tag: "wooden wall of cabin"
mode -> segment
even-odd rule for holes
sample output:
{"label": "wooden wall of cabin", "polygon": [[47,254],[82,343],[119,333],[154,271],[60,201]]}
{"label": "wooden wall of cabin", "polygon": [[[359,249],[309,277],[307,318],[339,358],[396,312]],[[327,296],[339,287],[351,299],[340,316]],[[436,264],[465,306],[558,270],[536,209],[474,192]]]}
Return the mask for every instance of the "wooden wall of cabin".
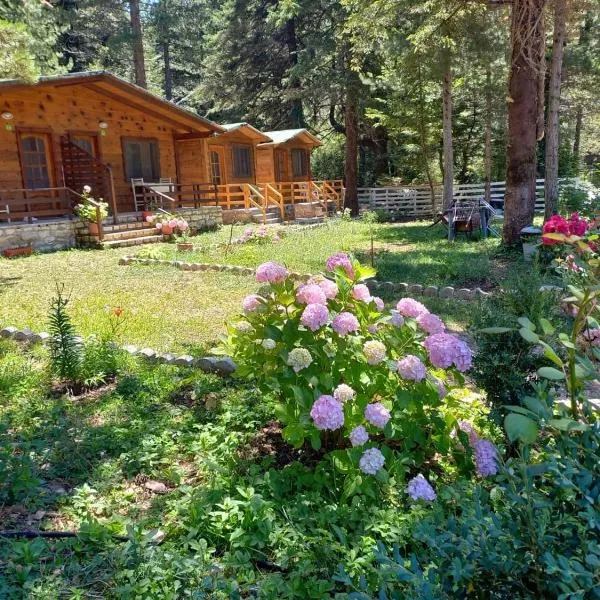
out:
{"label": "wooden wall of cabin", "polygon": [[[292,146],[268,146],[257,149],[257,183],[307,181],[311,179],[310,159],[310,155],[312,147],[308,145],[301,145],[296,143]],[[308,171],[306,175],[302,176],[294,176],[292,164],[292,149],[304,149],[308,154]],[[276,168],[276,164],[280,160],[280,168]]]}
{"label": "wooden wall of cabin", "polygon": [[[52,141],[52,154],[55,186],[63,185],[61,167],[60,136],[69,132],[87,132],[98,135],[100,161],[112,166],[119,211],[134,210],[130,182],[125,179],[121,137],[153,138],[159,142],[160,177],[177,178],[177,173],[173,134],[173,129],[159,120],[125,104],[80,86],[43,87],[0,92],[0,112],[9,110],[14,116],[9,125],[12,129],[8,130],[5,123],[0,124],[0,189],[10,189],[21,188],[23,184],[17,140],[17,133],[21,128],[48,133]],[[107,123],[108,127],[102,131],[98,125],[101,121]]]}
{"label": "wooden wall of cabin", "polygon": [[266,183],[275,182],[274,155],[273,147],[271,146],[260,148],[259,146],[256,151],[256,183]]}
{"label": "wooden wall of cabin", "polygon": [[[256,183],[258,170],[257,161],[257,145],[255,141],[242,133],[234,131],[214,137],[208,138],[208,151],[222,149],[222,155],[224,158],[223,172],[225,179],[223,183],[233,184],[238,183]],[[237,145],[250,146],[252,153],[252,168],[253,172],[250,177],[236,177],[234,170],[233,148]]]}
{"label": "wooden wall of cabin", "polygon": [[207,138],[202,139],[184,140],[176,141],[177,158],[179,171],[178,178],[178,182],[183,184],[206,183],[212,181],[209,175],[208,160],[208,151]]}

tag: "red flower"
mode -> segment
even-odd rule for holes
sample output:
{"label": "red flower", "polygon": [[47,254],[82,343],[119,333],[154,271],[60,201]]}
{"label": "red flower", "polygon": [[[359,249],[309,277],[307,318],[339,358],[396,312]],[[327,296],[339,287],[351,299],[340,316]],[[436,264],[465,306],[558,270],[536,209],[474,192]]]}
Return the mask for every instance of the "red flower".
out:
{"label": "red flower", "polygon": [[[543,233],[558,233],[563,234],[566,236],[570,235],[570,231],[569,222],[559,215],[554,215],[543,225]],[[542,241],[544,245],[554,245],[560,243],[558,240],[550,239],[542,235]]]}
{"label": "red flower", "polygon": [[575,235],[580,237],[584,235],[588,229],[589,226],[586,220],[580,217],[578,213],[574,212],[571,216],[569,220],[569,230],[571,235]]}

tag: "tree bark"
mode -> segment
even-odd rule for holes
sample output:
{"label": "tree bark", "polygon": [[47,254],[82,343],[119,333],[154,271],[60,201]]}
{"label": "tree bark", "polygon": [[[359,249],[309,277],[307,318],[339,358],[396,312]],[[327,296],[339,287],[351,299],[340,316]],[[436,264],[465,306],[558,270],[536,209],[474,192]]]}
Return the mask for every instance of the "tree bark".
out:
{"label": "tree bark", "polygon": [[[292,128],[305,128],[306,124],[300,91],[301,83],[299,78],[294,74],[290,79],[290,86],[292,89],[292,96],[289,101],[290,109],[290,123]],[[285,37],[288,50],[290,67],[292,70],[296,68],[298,63],[298,43],[296,31],[296,23],[295,18],[291,18],[286,22],[285,29]]]}
{"label": "tree bark", "polygon": [[164,88],[165,98],[168,100],[172,100],[173,94],[172,92],[173,88],[173,78],[170,60],[170,50],[168,41],[165,39],[163,42],[163,52],[164,74]]}
{"label": "tree bark", "polygon": [[347,86],[345,113],[345,131],[346,135],[345,154],[345,196],[344,207],[350,209],[353,216],[358,215],[359,211],[357,186],[358,186],[357,156],[358,152],[358,87],[354,79],[353,75],[349,75],[349,80]]}
{"label": "tree bark", "polygon": [[536,194],[536,153],[537,141],[539,77],[543,68],[544,48],[544,24],[543,15],[546,0],[514,0],[512,4],[511,35],[511,64],[508,91],[507,167],[506,176],[505,211],[503,238],[505,244],[510,245],[518,242],[521,229],[533,222]]}
{"label": "tree bark", "polygon": [[573,147],[573,154],[572,158],[573,164],[573,173],[575,177],[579,176],[580,170],[580,145],[581,135],[583,123],[583,109],[581,104],[577,106],[576,115],[576,120],[574,136]]}
{"label": "tree bark", "polygon": [[417,115],[421,154],[424,169],[428,182],[432,207],[432,212],[435,213],[435,188],[429,162],[429,156],[427,140],[428,140],[428,130],[425,115],[425,101],[421,66],[419,63],[418,68],[418,92],[419,108]]}
{"label": "tree bark", "polygon": [[453,185],[454,173],[453,168],[454,164],[453,145],[452,122],[452,67],[450,54],[448,50],[444,49],[442,56],[443,79],[442,86],[443,115],[443,205],[445,210],[452,204],[453,198]]}
{"label": "tree bark", "polygon": [[554,19],[553,46],[548,101],[545,141],[545,220],[549,219],[558,209],[558,179],[559,157],[559,120],[563,57],[566,37],[566,0],[554,0]]}
{"label": "tree bark", "polygon": [[147,87],[146,73],[144,56],[142,30],[140,11],[140,5],[139,0],[129,0],[131,25],[133,37],[133,56],[135,83],[139,86],[145,88]]}
{"label": "tree bark", "polygon": [[491,201],[491,181],[492,159],[492,96],[491,73],[491,66],[486,67],[486,105],[485,128],[484,166],[485,187],[484,196],[485,201],[489,204]]}

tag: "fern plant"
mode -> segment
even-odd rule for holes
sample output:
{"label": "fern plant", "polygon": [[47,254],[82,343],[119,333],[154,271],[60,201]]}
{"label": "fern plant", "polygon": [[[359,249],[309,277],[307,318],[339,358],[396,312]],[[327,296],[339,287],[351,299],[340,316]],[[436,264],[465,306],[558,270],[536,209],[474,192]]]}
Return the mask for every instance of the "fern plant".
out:
{"label": "fern plant", "polygon": [[56,296],[52,299],[49,317],[49,326],[51,337],[50,347],[53,372],[61,379],[72,382],[76,382],[80,380],[83,355],[82,347],[77,335],[75,328],[67,311],[67,306],[70,299],[64,296],[64,285],[57,286]]}

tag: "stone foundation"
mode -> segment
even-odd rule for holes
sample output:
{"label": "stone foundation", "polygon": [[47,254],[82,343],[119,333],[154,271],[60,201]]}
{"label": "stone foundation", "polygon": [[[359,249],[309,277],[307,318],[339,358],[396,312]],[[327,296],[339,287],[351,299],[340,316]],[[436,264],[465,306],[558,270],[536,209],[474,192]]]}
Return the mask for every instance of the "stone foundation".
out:
{"label": "stone foundation", "polygon": [[176,214],[186,220],[192,230],[203,231],[216,228],[224,223],[224,212],[220,206],[204,206],[197,208],[182,208],[175,210]]}
{"label": "stone foundation", "polygon": [[35,250],[47,251],[63,249],[75,246],[75,220],[66,220],[39,223],[25,224],[12,224],[0,225],[0,251],[13,248],[26,247],[31,247]]}
{"label": "stone foundation", "polygon": [[222,212],[222,224],[243,223],[252,223],[252,216],[251,212],[245,209],[223,209]]}
{"label": "stone foundation", "polygon": [[294,205],[295,218],[299,219],[302,218],[314,218],[323,216],[324,213],[323,208],[320,203],[299,203]]}

